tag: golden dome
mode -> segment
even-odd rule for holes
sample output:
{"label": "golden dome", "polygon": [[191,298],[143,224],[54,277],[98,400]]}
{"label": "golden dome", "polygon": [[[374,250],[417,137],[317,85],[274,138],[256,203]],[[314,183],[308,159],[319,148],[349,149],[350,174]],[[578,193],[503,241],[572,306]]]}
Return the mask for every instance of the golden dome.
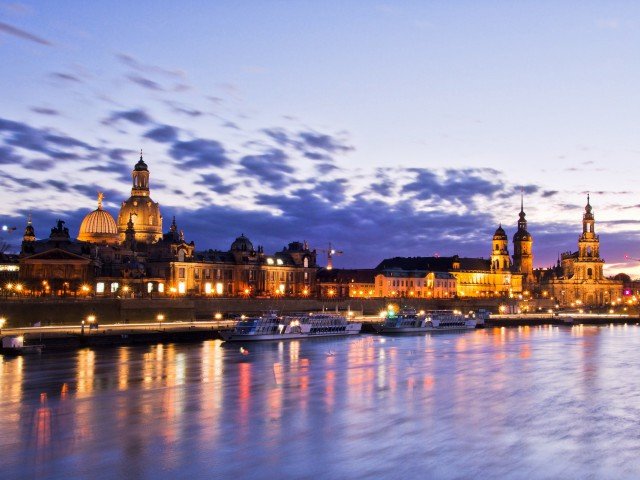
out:
{"label": "golden dome", "polygon": [[141,152],[140,159],[132,171],[132,184],[131,197],[122,204],[118,217],[117,225],[119,236],[121,241],[125,241],[128,221],[131,219],[135,233],[135,241],[145,243],[154,243],[162,238],[162,217],[160,213],[159,204],[155,202],[150,198],[149,182],[149,173],[147,165],[144,161]]}
{"label": "golden dome", "polygon": [[123,202],[118,216],[117,229],[122,241],[124,239],[130,217],[133,223],[135,232],[135,238],[137,242],[148,243],[153,243],[162,238],[162,217],[160,213],[159,205],[148,196],[132,196],[124,202]]}
{"label": "golden dome", "polygon": [[102,203],[103,197],[103,193],[98,193],[98,208],[85,216],[80,227],[77,239],[80,241],[85,241],[95,243],[104,243],[113,244],[118,242],[118,231],[116,223],[111,214],[103,209]]}

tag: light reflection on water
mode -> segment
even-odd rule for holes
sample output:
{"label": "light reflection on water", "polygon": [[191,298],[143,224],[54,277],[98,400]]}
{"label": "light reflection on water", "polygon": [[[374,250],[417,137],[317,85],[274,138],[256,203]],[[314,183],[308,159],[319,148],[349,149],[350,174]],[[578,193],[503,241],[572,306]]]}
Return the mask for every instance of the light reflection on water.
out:
{"label": "light reflection on water", "polygon": [[496,328],[465,333],[387,338],[372,336],[324,340],[279,342],[246,345],[248,355],[217,341],[186,345],[159,345],[0,358],[0,470],[2,478],[398,478],[409,474],[426,478],[637,478],[640,467],[638,451],[640,444],[640,326],[576,327],[546,327]]}

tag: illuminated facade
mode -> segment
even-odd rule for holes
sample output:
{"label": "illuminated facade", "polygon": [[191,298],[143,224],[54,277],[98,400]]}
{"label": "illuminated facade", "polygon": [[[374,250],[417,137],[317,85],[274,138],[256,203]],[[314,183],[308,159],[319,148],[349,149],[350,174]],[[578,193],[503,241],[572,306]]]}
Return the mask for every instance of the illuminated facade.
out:
{"label": "illuminated facade", "polygon": [[[185,241],[184,234],[176,225],[175,216],[166,234],[162,232],[162,218],[159,207],[150,197],[149,170],[141,155],[132,172],[133,185],[130,198],[121,204],[117,223],[103,205],[103,195],[98,193],[98,207],[83,218],[76,240],[71,239],[68,230],[60,220],[48,239],[37,241],[31,220],[25,230],[20,258],[20,277],[29,287],[30,293],[94,293],[100,296],[119,296],[128,297],[149,295],[281,296],[307,297],[315,295],[316,253],[306,243],[292,242],[281,251],[271,255],[266,255],[260,245],[256,249],[248,238],[242,235],[235,240],[228,251],[209,250],[197,253],[194,242]],[[48,286],[47,291],[38,286]]]}
{"label": "illuminated facade", "polygon": [[533,239],[527,228],[527,222],[524,210],[522,196],[521,198],[521,208],[518,221],[518,228],[513,237],[514,252],[513,257],[513,266],[516,271],[522,274],[523,285],[528,288],[534,280],[533,271],[533,253],[532,249],[533,243]]}
{"label": "illuminated facade", "polygon": [[605,278],[603,272],[605,261],[600,257],[599,248],[599,237],[595,232],[595,219],[588,195],[582,222],[583,229],[578,241],[578,250],[574,252],[567,252],[562,255],[555,269],[537,271],[540,281],[540,288],[544,290],[562,306],[569,306],[578,307],[582,305],[589,306],[603,305],[618,301],[622,296],[624,283],[620,280],[613,280]]}

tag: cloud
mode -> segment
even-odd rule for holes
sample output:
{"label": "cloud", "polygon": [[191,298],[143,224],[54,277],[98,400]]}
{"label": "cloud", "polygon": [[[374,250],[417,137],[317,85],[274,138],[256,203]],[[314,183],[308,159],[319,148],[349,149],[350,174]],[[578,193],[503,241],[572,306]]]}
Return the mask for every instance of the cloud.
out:
{"label": "cloud", "polygon": [[52,116],[56,116],[60,115],[60,111],[51,108],[43,107],[31,107],[31,111],[43,115]]}
{"label": "cloud", "polygon": [[447,169],[440,176],[431,170],[426,169],[412,168],[407,171],[415,174],[414,180],[403,187],[403,193],[411,195],[420,200],[446,200],[460,204],[473,205],[475,196],[492,197],[505,190],[505,183],[496,177],[499,172],[493,169],[471,168],[457,170]]}
{"label": "cloud", "polygon": [[168,125],[160,125],[150,130],[144,134],[144,138],[148,138],[157,142],[162,143],[167,143],[174,142],[178,137],[179,133],[179,129],[175,127]]}
{"label": "cloud", "polygon": [[225,149],[219,141],[197,138],[189,141],[177,141],[173,143],[168,153],[174,159],[180,162],[181,166],[185,168],[190,168],[219,167],[226,166],[231,161],[227,158]]}
{"label": "cloud", "polygon": [[191,117],[198,117],[203,115],[203,111],[188,107],[187,107],[176,102],[169,101],[165,103],[171,108],[173,112],[185,115]]}
{"label": "cloud", "polygon": [[196,182],[196,184],[203,185],[207,187],[209,191],[211,191],[217,194],[224,195],[228,194],[232,192],[234,187],[230,185],[225,184],[222,178],[218,175],[214,173],[210,173],[201,175],[201,179]]}
{"label": "cloud", "polygon": [[67,73],[58,72],[54,72],[50,74],[52,78],[69,82],[82,83],[83,81],[81,78],[75,75]]}
{"label": "cloud", "polygon": [[14,149],[10,147],[4,146],[0,146],[0,164],[19,164],[22,162],[23,158],[15,153]]}
{"label": "cloud", "polygon": [[158,66],[145,64],[128,54],[122,53],[117,53],[116,58],[123,64],[132,69],[143,73],[158,74],[180,79],[185,77],[185,73],[180,70],[173,70]]}
{"label": "cloud", "polygon": [[127,79],[136,84],[144,88],[155,91],[164,91],[164,89],[156,82],[147,78],[137,75],[127,75]]}
{"label": "cloud", "polygon": [[277,189],[281,189],[290,184],[288,176],[296,171],[287,162],[287,155],[281,150],[277,149],[273,149],[263,154],[257,155],[249,155],[245,156],[239,161],[243,168],[242,172],[247,175],[257,178],[259,181],[267,184]]}
{"label": "cloud", "polygon": [[348,145],[338,138],[327,134],[310,131],[304,131],[296,133],[291,133],[281,128],[268,128],[261,131],[280,146],[290,146],[303,153],[307,158],[320,160],[328,158],[323,153],[344,153],[354,150],[354,147]]}
{"label": "cloud", "polygon": [[36,43],[47,46],[52,46],[51,42],[41,37],[35,35],[26,31],[5,23],[0,22],[0,31],[13,36]]}
{"label": "cloud", "polygon": [[4,137],[5,144],[20,148],[45,154],[53,158],[61,160],[68,160],[81,158],[75,150],[80,149],[92,152],[97,150],[87,143],[74,138],[45,129],[32,127],[27,124],[6,119],[0,118],[0,136]]}
{"label": "cloud", "polygon": [[344,144],[341,140],[326,134],[322,134],[314,132],[300,132],[299,137],[307,147],[317,149],[323,150],[330,153],[348,152],[349,151],[354,150],[354,147]]}
{"label": "cloud", "polygon": [[102,124],[107,125],[113,125],[117,123],[122,120],[138,125],[147,125],[153,122],[152,118],[147,114],[145,110],[139,108],[130,110],[112,112],[110,116],[102,121]]}

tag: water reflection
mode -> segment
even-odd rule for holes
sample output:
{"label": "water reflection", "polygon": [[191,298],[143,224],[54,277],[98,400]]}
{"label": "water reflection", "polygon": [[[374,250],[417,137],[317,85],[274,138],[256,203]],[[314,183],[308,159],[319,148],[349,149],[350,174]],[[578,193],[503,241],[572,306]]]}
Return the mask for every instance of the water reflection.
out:
{"label": "water reflection", "polygon": [[639,326],[543,327],[480,330],[463,334],[382,338],[371,336],[324,340],[266,343],[247,346],[246,353],[215,340],[192,345],[161,345],[58,353],[0,359],[0,413],[2,421],[0,468],[7,478],[164,478],[187,477],[254,478],[396,478],[407,475],[447,478],[474,477],[517,478],[633,477],[640,464],[636,454],[635,432],[640,413]]}

